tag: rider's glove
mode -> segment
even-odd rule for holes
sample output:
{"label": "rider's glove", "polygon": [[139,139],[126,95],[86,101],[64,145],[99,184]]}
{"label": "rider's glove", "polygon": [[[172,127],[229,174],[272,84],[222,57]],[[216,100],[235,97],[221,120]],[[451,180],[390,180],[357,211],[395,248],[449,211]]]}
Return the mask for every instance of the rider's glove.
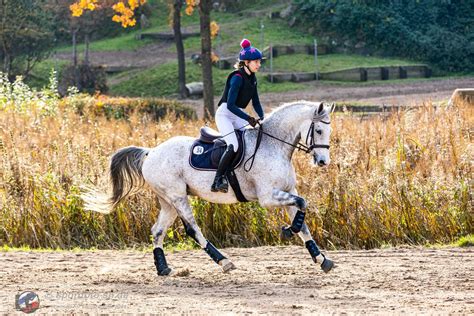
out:
{"label": "rider's glove", "polygon": [[258,121],[258,120],[253,117],[250,116],[248,119],[249,124],[253,127],[255,127],[257,125]]}

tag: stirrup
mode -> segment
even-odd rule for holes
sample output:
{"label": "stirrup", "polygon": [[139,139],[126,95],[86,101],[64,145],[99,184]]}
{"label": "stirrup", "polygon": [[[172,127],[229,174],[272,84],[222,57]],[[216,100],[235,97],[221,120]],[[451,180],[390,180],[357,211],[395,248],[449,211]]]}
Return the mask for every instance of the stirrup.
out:
{"label": "stirrup", "polygon": [[225,183],[224,183],[220,186],[216,188],[218,192],[227,193],[228,191],[228,186],[227,182]]}
{"label": "stirrup", "polygon": [[214,182],[211,187],[211,191],[214,192],[220,192],[227,193],[228,191],[228,182],[225,176],[223,175],[224,176],[216,177],[214,181]]}

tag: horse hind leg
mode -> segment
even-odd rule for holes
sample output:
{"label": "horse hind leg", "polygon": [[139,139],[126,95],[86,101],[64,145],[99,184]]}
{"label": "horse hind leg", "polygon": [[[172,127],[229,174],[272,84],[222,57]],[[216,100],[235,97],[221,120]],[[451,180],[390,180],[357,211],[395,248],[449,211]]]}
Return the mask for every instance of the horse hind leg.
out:
{"label": "horse hind leg", "polygon": [[[309,230],[306,224],[303,222],[301,228],[298,234],[305,244],[306,247],[312,258],[315,263],[320,264],[322,270],[327,273],[334,267],[333,261],[326,257],[319,249],[316,243],[313,239]],[[297,216],[299,209],[291,205],[288,209],[289,214],[293,219]]]}
{"label": "horse hind leg", "polygon": [[221,266],[223,272],[228,272],[235,269],[235,265],[227,258],[211,243],[204,237],[200,229],[195,220],[191,207],[188,202],[187,197],[183,197],[175,200],[173,204],[177,211],[182,221],[185,228],[186,233],[198,243],[201,247],[217,264]]}
{"label": "horse hind leg", "polygon": [[153,226],[151,230],[153,238],[154,249],[153,251],[154,257],[154,261],[157,271],[158,275],[163,276],[169,275],[173,271],[168,266],[164,253],[163,246],[163,241],[165,236],[168,229],[173,223],[177,217],[177,213],[175,209],[168,203],[162,199],[160,199],[161,210],[160,211],[157,222]]}

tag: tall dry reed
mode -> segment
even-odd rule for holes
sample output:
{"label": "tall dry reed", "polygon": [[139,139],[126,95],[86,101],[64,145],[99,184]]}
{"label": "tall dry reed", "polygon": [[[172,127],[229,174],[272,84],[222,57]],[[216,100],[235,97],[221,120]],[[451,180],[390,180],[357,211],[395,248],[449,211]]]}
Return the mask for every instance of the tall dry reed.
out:
{"label": "tall dry reed", "polygon": [[[317,242],[326,247],[371,248],[386,244],[448,242],[459,236],[473,232],[472,193],[472,133],[474,116],[472,106],[462,105],[446,109],[433,107],[429,102],[420,108],[396,113],[386,117],[374,116],[367,119],[343,114],[334,115],[331,148],[332,164],[326,168],[312,167],[308,156],[301,153],[294,154],[294,162],[298,176],[298,190],[309,202],[309,213],[306,220]],[[196,136],[203,121],[178,119],[170,115],[158,123],[145,114],[134,114],[127,120],[111,120],[91,113],[81,116],[64,100],[54,115],[41,115],[32,110],[25,113],[5,110],[0,111],[0,207],[0,244],[11,246],[50,247],[55,248],[88,247],[115,248],[150,243],[150,229],[157,217],[159,207],[156,197],[147,189],[127,200],[110,215],[106,215],[84,211],[79,196],[79,186],[86,184],[106,185],[110,155],[119,148],[131,145],[152,147],[175,135]],[[266,210],[253,203],[233,205],[215,205],[195,199],[193,204],[197,219],[205,235],[219,246],[239,245],[244,246],[279,244],[280,227],[289,221],[282,209]],[[179,242],[186,239],[182,225],[178,221],[168,233],[168,242]]]}

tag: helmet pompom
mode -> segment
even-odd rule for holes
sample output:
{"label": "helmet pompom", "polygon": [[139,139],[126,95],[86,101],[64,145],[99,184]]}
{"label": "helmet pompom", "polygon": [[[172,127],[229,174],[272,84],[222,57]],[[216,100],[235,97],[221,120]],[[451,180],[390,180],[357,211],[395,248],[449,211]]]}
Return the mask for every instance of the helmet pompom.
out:
{"label": "helmet pompom", "polygon": [[243,39],[240,44],[240,46],[244,49],[251,46],[251,42],[247,39]]}

